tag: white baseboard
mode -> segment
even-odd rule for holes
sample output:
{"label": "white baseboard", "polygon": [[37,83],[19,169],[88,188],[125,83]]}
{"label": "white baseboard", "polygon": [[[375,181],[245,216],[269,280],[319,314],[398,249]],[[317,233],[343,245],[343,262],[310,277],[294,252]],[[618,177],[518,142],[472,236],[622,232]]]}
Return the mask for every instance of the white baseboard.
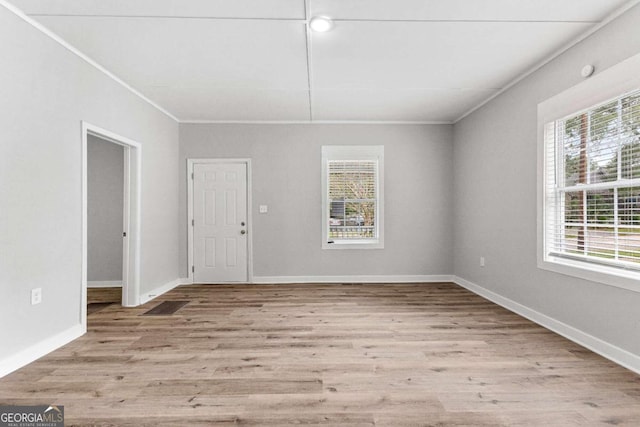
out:
{"label": "white baseboard", "polygon": [[345,276],[254,276],[252,283],[259,284],[278,284],[301,283],[401,283],[440,282],[452,282],[454,276],[450,275],[347,275]]}
{"label": "white baseboard", "polygon": [[177,280],[179,280],[181,285],[193,284],[193,281],[189,278],[181,278]]}
{"label": "white baseboard", "polygon": [[0,378],[1,378],[18,369],[23,367],[36,360],[61,347],[76,339],[84,334],[83,326],[80,323],[68,329],[52,336],[17,353],[13,355],[0,360]]}
{"label": "white baseboard", "polygon": [[453,281],[464,288],[544,327],[624,367],[639,374],[640,374],[640,356],[634,354],[582,331],[578,329],[498,294],[460,277],[454,276]]}
{"label": "white baseboard", "polygon": [[87,281],[87,287],[90,288],[98,288],[117,287],[122,287],[123,285],[122,280],[117,280],[115,281]]}
{"label": "white baseboard", "polygon": [[182,279],[176,279],[172,281],[156,288],[149,292],[145,293],[140,296],[140,305],[144,304],[161,295],[169,291],[182,284]]}

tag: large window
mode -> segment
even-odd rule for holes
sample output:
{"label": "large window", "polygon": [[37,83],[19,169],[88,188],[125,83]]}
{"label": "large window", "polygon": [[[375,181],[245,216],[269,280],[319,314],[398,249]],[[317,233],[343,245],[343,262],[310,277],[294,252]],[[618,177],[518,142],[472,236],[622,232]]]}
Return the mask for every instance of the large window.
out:
{"label": "large window", "polygon": [[574,262],[574,266],[587,266],[592,269],[615,274],[615,270],[633,274],[640,271],[640,90],[636,90],[544,124],[545,163],[544,196],[544,254],[547,260],[556,261],[568,260]]}
{"label": "large window", "polygon": [[383,169],[383,146],[324,146],[322,150],[323,188],[323,248],[383,248],[383,229],[382,225],[383,211],[382,183]]}

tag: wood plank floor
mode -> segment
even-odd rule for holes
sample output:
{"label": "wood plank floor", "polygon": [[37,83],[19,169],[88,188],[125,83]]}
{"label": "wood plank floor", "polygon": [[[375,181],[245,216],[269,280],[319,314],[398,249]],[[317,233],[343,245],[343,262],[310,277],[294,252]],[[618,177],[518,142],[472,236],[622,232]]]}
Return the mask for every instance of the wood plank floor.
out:
{"label": "wood plank floor", "polygon": [[[434,284],[364,285],[197,285],[180,287],[140,307],[125,309],[115,303],[89,316],[89,333],[65,347],[0,380],[0,404],[64,404],[67,425],[128,426],[276,426],[292,424],[350,426],[539,426],[640,425],[640,376],[633,373],[569,341],[450,283]],[[161,301],[190,301],[171,316],[140,316]]]}
{"label": "wood plank floor", "polygon": [[87,300],[88,304],[95,303],[99,303],[114,302],[121,303],[122,297],[122,287],[103,287],[99,288],[87,288]]}

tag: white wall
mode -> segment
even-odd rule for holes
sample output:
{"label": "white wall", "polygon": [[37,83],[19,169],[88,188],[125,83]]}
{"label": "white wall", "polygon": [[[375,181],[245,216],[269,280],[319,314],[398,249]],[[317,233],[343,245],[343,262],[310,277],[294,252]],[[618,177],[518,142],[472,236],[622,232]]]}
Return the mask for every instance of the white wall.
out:
{"label": "white wall", "polygon": [[[635,8],[557,58],[482,108],[456,124],[454,130],[455,201],[454,244],[455,274],[478,285],[630,352],[640,356],[640,293],[625,290],[541,270],[536,267],[536,182],[537,104],[581,81],[580,70],[586,64],[593,64],[598,72],[640,52],[640,6]],[[479,256],[486,256],[486,268],[479,267]]]}
{"label": "white wall", "polygon": [[[80,321],[81,277],[81,124],[82,120],[142,143],[142,236],[141,285],[143,293],[178,278],[178,225],[177,205],[178,127],[175,122],[5,8],[0,5],[0,51],[2,55],[0,73],[0,365],[61,333],[76,328]],[[30,289],[42,287],[43,302],[38,305],[30,306]]]}
{"label": "white wall", "polygon": [[[187,277],[186,158],[252,158],[253,176],[253,208],[254,275],[260,277],[306,276],[399,275],[440,275],[452,273],[452,240],[451,217],[452,161],[451,126],[351,125],[204,125],[182,124],[180,129],[180,272]],[[381,250],[321,250],[321,146],[330,144],[353,145],[385,145],[385,247]],[[258,207],[261,203],[269,206],[269,214],[258,214]]]}
{"label": "white wall", "polygon": [[87,277],[88,282],[97,281],[122,281],[123,275],[123,243],[124,165],[124,150],[123,146],[105,141],[93,136],[89,135],[87,142],[87,231],[88,254]]}

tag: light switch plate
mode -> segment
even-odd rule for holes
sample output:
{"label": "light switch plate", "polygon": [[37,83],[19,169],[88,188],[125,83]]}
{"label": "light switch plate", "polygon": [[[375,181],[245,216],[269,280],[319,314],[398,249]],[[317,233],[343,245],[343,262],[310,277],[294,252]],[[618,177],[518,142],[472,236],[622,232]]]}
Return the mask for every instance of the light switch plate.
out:
{"label": "light switch plate", "polygon": [[34,305],[41,303],[42,299],[42,289],[40,288],[36,288],[31,290],[31,304]]}

